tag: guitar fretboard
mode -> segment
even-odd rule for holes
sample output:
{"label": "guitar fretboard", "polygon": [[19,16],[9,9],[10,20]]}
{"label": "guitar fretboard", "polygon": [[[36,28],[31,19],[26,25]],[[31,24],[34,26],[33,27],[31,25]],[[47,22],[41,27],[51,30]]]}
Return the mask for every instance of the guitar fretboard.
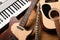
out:
{"label": "guitar fretboard", "polygon": [[29,17],[29,16],[31,13],[33,9],[38,1],[39,0],[32,0],[32,2],[30,6],[27,10],[24,16],[23,17],[22,21],[21,22],[20,26],[24,27]]}
{"label": "guitar fretboard", "polygon": [[40,19],[40,12],[41,14],[40,7],[40,3],[37,4],[37,10],[36,19],[36,23],[35,32],[36,30],[35,35],[35,40],[40,40],[40,34],[41,30]]}
{"label": "guitar fretboard", "polygon": [[0,29],[4,27],[10,20],[11,17],[13,16],[17,16],[26,9],[30,6],[31,2],[27,0],[8,0],[8,1],[4,3],[1,5],[0,6]]}

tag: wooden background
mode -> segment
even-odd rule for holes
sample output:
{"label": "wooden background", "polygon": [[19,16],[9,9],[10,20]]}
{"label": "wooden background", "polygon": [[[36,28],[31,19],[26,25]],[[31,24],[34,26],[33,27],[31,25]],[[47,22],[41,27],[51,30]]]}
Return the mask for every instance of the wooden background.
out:
{"label": "wooden background", "polygon": [[[36,15],[36,13],[35,8],[31,13],[31,14],[26,25],[26,27],[29,27],[34,26],[35,27]],[[57,35],[54,35],[46,32],[42,30],[41,39],[42,40],[58,40],[58,39]],[[1,34],[0,35],[0,40],[5,36],[7,36],[5,34],[7,33],[5,33],[7,30]],[[33,31],[32,36],[34,33]]]}

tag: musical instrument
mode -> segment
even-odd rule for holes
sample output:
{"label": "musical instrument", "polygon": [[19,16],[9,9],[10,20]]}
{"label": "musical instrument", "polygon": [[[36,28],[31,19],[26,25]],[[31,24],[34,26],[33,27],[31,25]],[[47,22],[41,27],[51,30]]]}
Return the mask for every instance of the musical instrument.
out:
{"label": "musical instrument", "polygon": [[11,17],[13,16],[17,16],[30,6],[31,2],[28,0],[7,0],[7,1],[2,3],[0,6],[0,29],[1,29],[8,23],[9,23]]}
{"label": "musical instrument", "polygon": [[60,22],[59,21],[60,19],[58,19],[54,20],[54,21],[56,28],[56,30],[58,38],[58,40],[60,40]]}
{"label": "musical instrument", "polygon": [[[32,10],[31,15],[29,17],[27,22],[27,25],[25,27],[29,27],[27,29],[31,28],[31,27],[35,27],[36,12],[35,9]],[[8,28],[7,28],[4,32],[0,34],[0,40],[8,38],[7,39],[11,39],[13,38],[16,39],[13,35],[10,34],[11,32],[7,31],[6,33],[5,31],[7,30]],[[35,35],[34,35],[32,33],[26,37],[27,37],[26,40],[33,40],[35,37],[34,37]],[[10,21],[11,22],[11,25],[16,22],[14,18],[11,19],[12,20],[12,22]],[[31,17],[33,17],[31,18]],[[13,19],[13,20],[12,20]],[[1,35],[2,34],[2,35]],[[10,37],[9,36],[10,36]],[[11,36],[12,36],[12,37]],[[2,37],[2,38],[1,38]]]}
{"label": "musical instrument", "polygon": [[[60,40],[60,11],[55,9],[49,11],[49,16],[52,21],[54,21],[56,29],[57,34],[59,39]],[[58,14],[58,12],[59,12],[59,13]]]}
{"label": "musical instrument", "polygon": [[41,40],[41,30],[40,19],[40,15],[41,13],[40,8],[40,4],[38,2],[37,6],[37,10],[36,21],[35,33],[35,40]]}
{"label": "musical instrument", "polygon": [[23,25],[21,22],[22,25],[21,26],[19,25],[21,23],[19,21],[15,23],[11,26],[11,31],[18,39],[19,40],[26,40],[26,38],[32,31],[32,29],[28,31],[27,30],[23,28],[22,24]]}
{"label": "musical instrument", "polygon": [[[10,24],[9,24],[9,29],[8,30],[10,30],[10,33],[11,33],[16,36],[17,39],[19,40],[26,40],[26,37],[32,32],[32,29],[28,31],[25,27],[26,24],[29,16],[30,16],[30,14],[34,7],[34,8],[38,0],[33,0],[30,7],[27,10],[24,16],[22,18],[20,21],[17,20],[16,17],[11,18]],[[14,20],[15,23],[13,23],[12,25],[11,24],[12,22],[11,21]],[[13,40],[14,40],[14,37]],[[22,37],[22,36],[24,36]],[[16,20],[16,21],[15,20]],[[6,39],[5,40],[6,40]]]}
{"label": "musical instrument", "polygon": [[[52,12],[55,8],[57,10],[55,11],[60,10],[59,8],[60,8],[59,4],[60,6],[60,0],[42,0],[40,1],[41,7],[43,9],[41,9],[43,17],[43,23],[44,27],[43,25],[44,30],[51,30],[49,31],[53,30],[52,31],[56,29],[54,22],[54,21],[51,20],[49,16],[49,11],[52,10]],[[59,11],[58,12],[59,14]]]}

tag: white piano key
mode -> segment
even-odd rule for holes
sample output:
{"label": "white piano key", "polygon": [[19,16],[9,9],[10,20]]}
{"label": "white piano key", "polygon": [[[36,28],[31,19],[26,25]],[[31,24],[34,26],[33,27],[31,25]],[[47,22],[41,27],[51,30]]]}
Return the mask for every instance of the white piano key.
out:
{"label": "white piano key", "polygon": [[17,3],[18,1],[15,3],[20,9],[22,7]]}
{"label": "white piano key", "polygon": [[12,6],[9,7],[15,11],[17,10]]}
{"label": "white piano key", "polygon": [[3,26],[2,23],[4,24],[3,22],[6,20],[0,15],[0,18],[4,21],[2,22],[0,21],[0,30]]}
{"label": "white piano key", "polygon": [[23,1],[25,0],[20,0],[23,4],[27,4]]}
{"label": "white piano key", "polygon": [[[25,5],[21,7],[23,8],[21,8],[17,11],[16,11],[14,15],[16,16],[22,12],[28,7],[30,6],[31,2],[29,2]],[[29,5],[28,6],[28,4],[29,4]]]}
{"label": "white piano key", "polygon": [[24,0],[28,3],[30,0]]}
{"label": "white piano key", "polygon": [[22,0],[19,0],[19,3],[23,6],[25,5],[20,1]]}
{"label": "white piano key", "polygon": [[0,17],[0,22],[4,22],[3,21]]}
{"label": "white piano key", "polygon": [[16,12],[12,14],[7,10],[9,9],[5,9],[5,11],[11,16],[5,20],[1,15],[0,15],[3,21],[2,23],[1,21],[0,28],[0,29],[4,27],[8,22],[9,24],[9,22],[11,18],[11,17],[16,16],[17,16],[26,9],[30,6],[31,2],[29,0],[29,2],[25,4],[27,5],[22,6],[19,2],[16,2],[20,5],[21,5],[21,8],[18,10],[17,10],[11,5],[10,7]]}
{"label": "white piano key", "polygon": [[28,1],[24,0],[23,0],[26,4]]}
{"label": "white piano key", "polygon": [[1,22],[0,27],[0,29],[4,27],[9,21],[10,20],[3,20],[5,21]]}
{"label": "white piano key", "polygon": [[13,12],[14,13],[16,12],[10,7],[9,7]]}
{"label": "white piano key", "polygon": [[2,12],[1,15],[5,20],[6,18],[6,17]]}
{"label": "white piano key", "polygon": [[1,20],[0,23],[1,25]]}
{"label": "white piano key", "polygon": [[18,1],[17,3],[22,7],[22,6]]}
{"label": "white piano key", "polygon": [[7,14],[3,11],[2,13],[4,14],[6,18],[8,18]]}
{"label": "white piano key", "polygon": [[0,19],[2,19],[4,21],[5,20],[0,14]]}
{"label": "white piano key", "polygon": [[16,4],[15,2],[14,5],[15,5],[18,10],[19,8]]}
{"label": "white piano key", "polygon": [[3,11],[6,16],[9,17],[9,14],[7,13],[5,12],[7,11]]}
{"label": "white piano key", "polygon": [[8,11],[12,14],[13,14],[12,10],[9,8],[8,7]]}
{"label": "white piano key", "polygon": [[0,17],[5,21],[1,22],[0,27],[0,29],[4,27],[10,20],[11,17],[7,18],[9,19],[4,20],[4,18]]}
{"label": "white piano key", "polygon": [[5,11],[11,16],[12,14],[6,9]]}
{"label": "white piano key", "polygon": [[9,15],[4,9],[4,11],[10,18],[10,13]]}
{"label": "white piano key", "polygon": [[1,23],[0,25],[0,29],[4,27]]}
{"label": "white piano key", "polygon": [[21,8],[19,4],[15,3],[16,6],[20,9]]}
{"label": "white piano key", "polygon": [[19,10],[17,8],[14,4],[12,6],[17,10],[15,11]]}
{"label": "white piano key", "polygon": [[0,23],[1,25],[1,21],[2,23],[3,21],[0,17]]}

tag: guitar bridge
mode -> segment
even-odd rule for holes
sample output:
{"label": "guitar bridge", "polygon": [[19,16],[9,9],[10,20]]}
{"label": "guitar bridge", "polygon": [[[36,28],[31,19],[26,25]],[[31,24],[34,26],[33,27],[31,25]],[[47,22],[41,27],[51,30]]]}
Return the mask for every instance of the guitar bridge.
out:
{"label": "guitar bridge", "polygon": [[22,27],[18,26],[17,27],[17,28],[23,31],[24,29]]}

